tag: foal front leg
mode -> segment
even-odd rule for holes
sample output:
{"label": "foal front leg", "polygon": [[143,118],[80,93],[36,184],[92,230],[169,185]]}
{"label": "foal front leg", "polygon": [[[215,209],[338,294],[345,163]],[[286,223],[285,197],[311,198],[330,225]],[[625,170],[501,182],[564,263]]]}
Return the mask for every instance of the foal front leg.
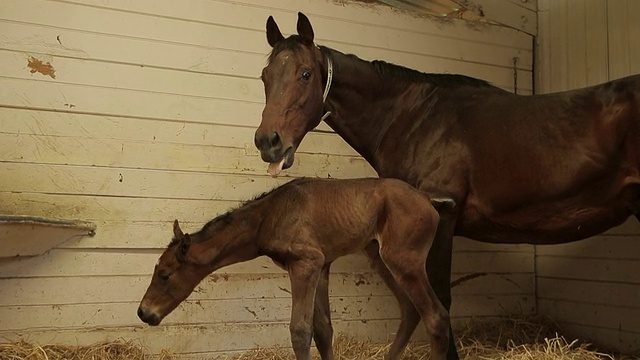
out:
{"label": "foal front leg", "polygon": [[330,263],[322,267],[322,272],[319,279],[316,291],[313,321],[313,336],[322,360],[334,360],[334,355],[332,347],[333,333],[330,310],[328,287],[330,268]]}
{"label": "foal front leg", "polygon": [[292,310],[290,324],[291,343],[297,360],[311,360],[310,348],[313,331],[314,299],[322,267],[322,262],[306,259],[304,260],[297,260],[288,264],[288,270],[291,283],[292,305]]}

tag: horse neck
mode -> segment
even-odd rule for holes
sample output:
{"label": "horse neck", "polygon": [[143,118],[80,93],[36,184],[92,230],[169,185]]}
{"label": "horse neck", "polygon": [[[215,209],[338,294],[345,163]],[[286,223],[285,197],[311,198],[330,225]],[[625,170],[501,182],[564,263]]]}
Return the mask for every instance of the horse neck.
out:
{"label": "horse neck", "polygon": [[353,55],[346,55],[338,51],[322,47],[324,55],[331,58],[334,65],[333,80],[325,106],[333,113],[324,121],[377,170],[376,165],[379,161],[376,151],[386,134],[389,127],[396,120],[403,103],[399,99],[426,93],[427,88],[435,87],[428,83],[414,83],[403,81],[393,81],[385,80],[374,67],[373,63],[360,59]]}
{"label": "horse neck", "polygon": [[198,233],[193,234],[195,242],[199,248],[199,254],[207,264],[207,272],[212,272],[226,266],[254,259],[260,256],[257,244],[257,229],[259,229],[260,215],[257,211],[247,211],[243,207],[233,211],[230,215],[230,220],[220,220],[226,222],[220,225],[206,226]]}

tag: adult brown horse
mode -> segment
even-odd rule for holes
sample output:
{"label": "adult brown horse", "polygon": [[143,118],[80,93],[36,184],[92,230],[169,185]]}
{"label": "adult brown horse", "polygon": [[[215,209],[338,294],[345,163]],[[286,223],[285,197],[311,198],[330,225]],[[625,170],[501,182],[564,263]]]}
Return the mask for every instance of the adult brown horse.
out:
{"label": "adult brown horse", "polygon": [[[449,331],[449,316],[430,285],[425,267],[427,256],[439,223],[439,215],[426,194],[403,182],[395,179],[368,178],[341,180],[317,179],[296,179],[207,223],[202,230],[192,234],[183,234],[176,219],[174,226],[174,238],[161,256],[155,268],[151,283],[138,308],[139,318],[150,325],[157,325],[187,297],[201,280],[214,271],[225,266],[267,255],[288,272],[291,280],[292,310],[290,325],[292,345],[298,360],[311,360],[310,343],[313,336],[322,359],[333,360],[332,339],[333,332],[329,315],[328,277],[330,264],[339,257],[364,249],[385,281],[389,285],[400,302],[402,309],[417,308],[431,342],[432,359],[446,359]],[[387,359],[398,359],[405,347],[391,346]]]}
{"label": "adult brown horse", "polygon": [[[366,61],[314,43],[314,33],[308,18],[299,12],[296,34],[285,39],[271,16],[267,21],[267,40],[273,49],[262,75],[266,93],[266,102],[261,123],[255,134],[255,143],[273,175],[293,165],[294,154],[303,137],[326,117],[326,123],[370,163],[381,177],[399,178],[428,193],[453,199],[457,206],[440,212],[441,220],[436,239],[428,258],[427,271],[434,289],[447,309],[451,305],[450,277],[453,234],[493,243],[555,244],[582,239],[599,233],[639,213],[640,76],[634,76],[583,89],[547,95],[520,96],[504,91],[481,80],[459,75],[427,74],[381,61]],[[455,344],[450,335],[448,359],[458,359]],[[416,316],[404,326],[415,327],[419,320]]]}

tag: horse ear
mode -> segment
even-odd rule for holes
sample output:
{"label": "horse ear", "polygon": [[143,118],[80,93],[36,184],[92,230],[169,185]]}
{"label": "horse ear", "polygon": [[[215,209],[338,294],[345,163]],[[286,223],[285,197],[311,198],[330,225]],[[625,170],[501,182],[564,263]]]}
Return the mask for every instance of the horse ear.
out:
{"label": "horse ear", "polygon": [[297,29],[298,35],[300,35],[306,45],[310,45],[313,44],[314,34],[312,26],[308,18],[302,12],[298,12],[298,16]]}
{"label": "horse ear", "polygon": [[183,237],[184,235],[181,229],[180,228],[179,223],[177,219],[175,219],[173,225],[174,238],[179,239]]}
{"label": "horse ear", "polygon": [[180,251],[183,253],[181,254],[186,254],[191,244],[191,239],[189,235],[187,233],[182,239],[180,245]]}
{"label": "horse ear", "polygon": [[284,37],[279,29],[277,24],[272,16],[269,16],[267,20],[266,27],[267,38],[268,42],[271,47],[275,47],[276,44],[284,39]]}
{"label": "horse ear", "polygon": [[189,235],[190,234],[186,234],[180,239],[179,243],[178,248],[175,254],[177,259],[181,262],[185,262],[188,251],[191,244],[191,239]]}

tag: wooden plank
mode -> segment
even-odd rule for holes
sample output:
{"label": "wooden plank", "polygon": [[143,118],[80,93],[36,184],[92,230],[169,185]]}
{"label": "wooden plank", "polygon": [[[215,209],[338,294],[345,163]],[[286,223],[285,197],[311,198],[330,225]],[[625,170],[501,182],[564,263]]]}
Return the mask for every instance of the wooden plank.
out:
{"label": "wooden plank", "polygon": [[[367,6],[361,7],[309,1],[302,8],[299,2],[288,0],[273,1],[267,8],[263,3],[253,0],[230,3],[225,1],[208,2],[198,1],[188,8],[181,7],[167,0],[154,2],[147,0],[139,1],[134,4],[121,0],[105,3],[95,0],[86,2],[71,0],[77,4],[89,4],[93,7],[116,9],[121,11],[173,18],[191,22],[212,24],[251,29],[263,33],[266,19],[270,14],[277,20],[284,34],[294,32],[297,9],[303,9],[316,29],[327,29],[327,33],[341,33],[340,41],[345,42],[354,37],[353,43],[359,43],[363,41],[376,41],[355,33],[359,31],[358,26],[371,26],[385,31],[394,30],[432,35],[440,35],[443,31],[443,25],[450,27],[445,30],[449,37],[475,40],[483,35],[466,28],[467,22],[454,19],[447,24],[431,21],[405,13],[400,13],[386,7]],[[492,34],[492,39],[487,39],[487,43],[494,44],[529,47],[529,44],[523,44],[528,35],[495,26],[486,26],[481,29]],[[345,23],[354,28],[345,32],[340,28],[336,28],[336,23]],[[322,39],[322,31],[316,31],[318,38]]]}
{"label": "wooden plank", "polygon": [[640,260],[636,259],[631,260],[585,259],[578,259],[562,257],[540,256],[536,258],[536,269],[538,276],[550,278],[573,279],[580,280],[599,281],[603,282],[608,281],[623,283],[636,284],[640,284],[640,277],[637,276],[637,270],[640,265]]}
{"label": "wooden plank", "polygon": [[129,38],[138,38],[167,43],[189,44],[247,52],[266,54],[269,48],[264,36],[259,32],[239,27],[231,27],[212,24],[206,24],[169,18],[160,18],[87,6],[80,6],[68,3],[42,0],[26,0],[19,3],[5,1],[0,4],[0,13],[5,20],[49,26],[60,28],[80,30],[93,33],[98,33]]}
{"label": "wooden plank", "polygon": [[[262,52],[249,52],[217,48],[198,43],[186,44],[173,42],[155,41],[149,39],[98,33],[64,27],[25,23],[8,20],[0,20],[3,33],[0,43],[4,49],[29,54],[45,54],[59,58],[88,59],[110,63],[123,64],[204,74],[222,74],[247,78],[258,78],[260,69],[265,65],[268,49],[261,47]],[[126,49],[126,51],[112,51],[119,48]],[[179,56],[166,56],[166,54],[179,54]]]}
{"label": "wooden plank", "polygon": [[595,305],[599,305],[603,308],[615,307],[628,308],[640,308],[638,301],[640,298],[640,285],[636,284],[632,284],[563,279],[538,277],[537,280],[537,298],[552,301],[582,302]]}
{"label": "wooden plank", "polygon": [[504,273],[530,273],[534,272],[534,254],[513,252],[509,253],[487,252],[463,252],[455,254],[457,255],[453,262],[453,272],[460,272],[456,269],[471,269],[475,272]]}
{"label": "wooden plank", "polygon": [[[120,235],[142,233],[162,237],[163,241],[138,239],[141,247],[166,245],[166,236],[171,236],[170,225],[176,218],[185,223],[185,229],[197,229],[216,216],[237,206],[242,200],[180,199],[173,200],[167,199],[114,197],[85,195],[22,193],[0,192],[0,201],[3,205],[2,211],[3,215],[25,215],[59,219],[85,219],[97,224],[96,237],[86,243],[100,247],[108,246],[122,248],[133,246],[134,239],[123,239],[109,238]],[[97,245],[104,235],[106,242],[102,245]],[[102,235],[103,230],[109,234]]]}
{"label": "wooden plank", "polygon": [[[628,51],[630,71],[630,75],[640,73],[640,41],[637,40],[640,35],[640,24],[637,20],[633,20],[628,22],[627,30],[629,35]],[[640,3],[636,1],[631,1],[627,0],[627,12],[632,15],[632,19],[636,19],[639,13],[640,15]]]}
{"label": "wooden plank", "polygon": [[[0,279],[4,295],[0,300],[0,306],[62,305],[118,303],[139,301],[144,293],[151,280],[151,275],[134,275],[128,276],[41,277]],[[204,279],[190,296],[189,301],[208,299],[230,300],[237,299],[257,299],[290,298],[290,283],[288,275],[284,272],[278,273],[266,273],[214,274]],[[481,293],[495,298],[504,295],[532,295],[534,290],[533,274],[490,274],[462,284],[453,289],[454,298],[476,295]],[[364,268],[348,272],[332,272],[330,280],[330,295],[338,301],[340,297],[363,297],[392,296],[380,277],[369,269]]]}
{"label": "wooden plank", "polygon": [[552,49],[567,49],[567,31],[566,27],[568,12],[566,1],[549,1],[549,17],[548,19],[550,28],[549,47],[550,52],[549,65],[550,77],[551,83],[546,91],[553,92],[568,90],[567,75],[568,60],[566,51],[552,51]]}
{"label": "wooden plank", "polygon": [[536,36],[538,32],[537,29],[537,16],[535,8],[528,7],[524,7],[525,2],[521,1],[518,3],[510,1],[498,0],[468,0],[461,3],[466,8],[471,11],[490,21],[494,21],[507,26],[524,32],[531,35]]}
{"label": "wooden plank", "polygon": [[538,35],[535,40],[535,60],[535,70],[534,75],[536,79],[534,92],[537,94],[541,94],[550,93],[551,77],[550,69],[551,61],[550,53],[551,23],[549,8],[549,0],[538,0]]}
{"label": "wooden plank", "polygon": [[640,308],[633,308],[613,306],[604,306],[600,304],[590,304],[579,302],[573,302],[561,300],[550,300],[542,299],[538,301],[538,308],[541,314],[547,315],[557,321],[588,326],[595,326],[623,332],[630,332],[640,334]]}
{"label": "wooden plank", "polygon": [[[53,249],[47,253],[41,256],[30,258],[8,260],[0,262],[0,271],[4,277],[27,277],[88,276],[150,275],[162,251],[158,249],[114,249]],[[498,273],[502,274],[533,273],[533,255],[523,253],[458,253],[454,259],[452,272],[458,274],[465,274],[479,272]],[[217,272],[221,274],[283,273],[283,270],[274,265],[266,256],[251,261],[226,267]],[[338,273],[343,272],[360,271],[371,272],[368,260],[361,252],[337,259],[332,266],[332,270]],[[97,269],[95,264],[104,264]],[[72,267],[66,265],[71,263],[75,265]]]}
{"label": "wooden plank", "polygon": [[607,0],[597,0],[593,1],[583,2],[586,8],[585,19],[589,24],[583,29],[584,35],[583,41],[587,44],[585,49],[586,71],[585,77],[587,86],[603,83],[609,80],[608,73],[608,61],[609,61],[607,45],[607,13],[606,9],[607,5]]}
{"label": "wooden plank", "polygon": [[567,74],[567,84],[568,89],[584,88],[587,84],[586,79],[587,70],[586,59],[587,47],[588,47],[586,35],[586,6],[584,1],[580,0],[567,0],[566,4],[568,11],[566,18],[566,42],[567,46],[564,50],[568,55],[567,61],[570,61],[570,65],[566,66]]}
{"label": "wooden plank", "polygon": [[501,316],[511,314],[531,314],[535,313],[536,304],[535,295],[529,295],[478,295],[458,296],[453,299],[450,313],[452,317],[456,317],[460,318],[464,317],[487,316]]}
{"label": "wooden plank", "polygon": [[632,260],[637,259],[637,254],[640,254],[640,242],[636,236],[623,236],[601,235],[580,241],[564,244],[544,246],[538,246],[536,252],[537,256],[564,256],[572,258],[591,258],[610,259],[613,264],[615,259],[621,259]]}
{"label": "wooden plank", "polygon": [[[251,126],[237,126],[174,121],[168,121],[139,118],[130,118],[84,114],[77,114],[26,109],[0,108],[0,134],[15,134],[90,138],[96,140],[111,140],[148,141],[195,145],[213,145],[243,149],[250,153],[255,153],[253,139],[257,125]],[[305,137],[296,153],[318,153],[338,155],[359,156],[343,139],[333,133],[311,131]]]}
{"label": "wooden plank", "polygon": [[[270,12],[263,7],[243,8],[234,5],[233,10],[226,10],[216,3],[212,10],[203,15],[221,14],[227,19],[233,19],[233,24],[220,24],[209,21],[187,21],[173,17],[158,17],[91,6],[82,6],[65,2],[50,2],[34,0],[27,0],[21,6],[7,5],[0,9],[5,19],[51,26],[61,27],[129,37],[144,38],[156,41],[195,45],[265,54],[270,50],[265,40],[264,23]],[[386,48],[395,52],[420,53],[427,55],[436,55],[452,59],[466,59],[477,63],[493,64],[502,52],[514,52],[501,43],[497,46],[488,41],[488,36],[482,34],[484,45],[462,36],[457,38],[464,46],[457,45],[452,39],[442,40],[442,29],[436,35],[389,28],[381,28],[376,24],[348,21],[338,21],[322,18],[312,19],[316,33],[341,43],[356,44],[360,46]],[[519,39],[519,49],[525,50],[530,47],[530,39],[526,37]],[[83,17],[74,17],[66,14],[82,12]],[[332,45],[319,36],[318,43]],[[289,28],[282,26],[285,33],[293,31],[294,27]],[[63,14],[52,19],[50,13]],[[118,25],[108,19],[119,18]],[[234,17],[230,12],[243,12]],[[145,4],[153,8],[162,8],[155,5]],[[473,33],[467,30],[465,36]],[[495,46],[490,52],[485,50]],[[178,27],[181,31],[172,31]],[[502,66],[507,66],[503,59]],[[244,41],[236,41],[240,37]],[[24,10],[33,7],[31,11]],[[509,36],[516,38],[516,34]],[[177,7],[174,3],[171,8]]]}
{"label": "wooden plank", "polygon": [[603,348],[616,349],[622,353],[635,353],[640,346],[640,334],[631,332],[622,332],[616,329],[615,330],[594,326],[587,326],[569,323],[561,323],[563,332],[567,338],[577,338]]}
{"label": "wooden plank", "polygon": [[63,112],[114,115],[152,119],[247,126],[257,127],[261,118],[263,103],[213,99],[121,89],[114,89],[94,87],[89,87],[73,84],[60,84],[37,80],[25,81],[21,79],[0,78],[0,106],[54,110]]}
{"label": "wooden plank", "polygon": [[454,252],[460,251],[481,252],[514,252],[533,253],[534,249],[534,246],[530,244],[503,244],[487,243],[459,236],[454,236]]}
{"label": "wooden plank", "polygon": [[[94,139],[90,136],[76,137],[66,137],[31,135],[12,135],[0,134],[0,155],[4,161],[39,164],[107,167],[181,171],[210,172],[230,174],[265,175],[267,165],[260,158],[258,151],[249,146],[245,149],[222,147],[212,145],[193,145],[170,143],[155,141],[136,141],[109,139]],[[350,177],[376,177],[376,173],[362,157],[311,154],[302,152],[296,154],[294,166],[287,172],[287,176],[302,177],[300,176],[341,178]]]}
{"label": "wooden plank", "polygon": [[610,80],[620,78],[631,74],[630,70],[629,45],[633,36],[633,42],[637,42],[637,38],[629,33],[630,23],[637,21],[637,18],[630,22],[628,7],[629,1],[624,0],[622,1],[607,1],[608,30],[609,70],[609,76]]}
{"label": "wooden plank", "polygon": [[268,176],[259,176],[249,177],[242,175],[169,171],[151,171],[135,169],[47,165],[7,163],[0,163],[0,171],[11,175],[0,179],[0,186],[6,191],[22,192],[112,196],[129,197],[143,197],[172,199],[211,199],[243,201],[291,180],[283,177],[275,179]]}
{"label": "wooden plank", "polygon": [[[43,55],[55,66],[55,78],[33,74],[27,66],[28,60],[33,57],[40,58],[40,54],[0,50],[0,61],[3,65],[2,76],[18,79],[30,80],[35,79],[41,81],[59,84],[69,84],[112,89],[123,89],[163,94],[182,95],[207,99],[233,100],[254,103],[264,103],[264,88],[261,80],[256,77],[251,78],[183,71],[178,71],[170,69],[109,62],[99,62],[86,59],[69,58]],[[261,69],[256,65],[255,74]]]}

